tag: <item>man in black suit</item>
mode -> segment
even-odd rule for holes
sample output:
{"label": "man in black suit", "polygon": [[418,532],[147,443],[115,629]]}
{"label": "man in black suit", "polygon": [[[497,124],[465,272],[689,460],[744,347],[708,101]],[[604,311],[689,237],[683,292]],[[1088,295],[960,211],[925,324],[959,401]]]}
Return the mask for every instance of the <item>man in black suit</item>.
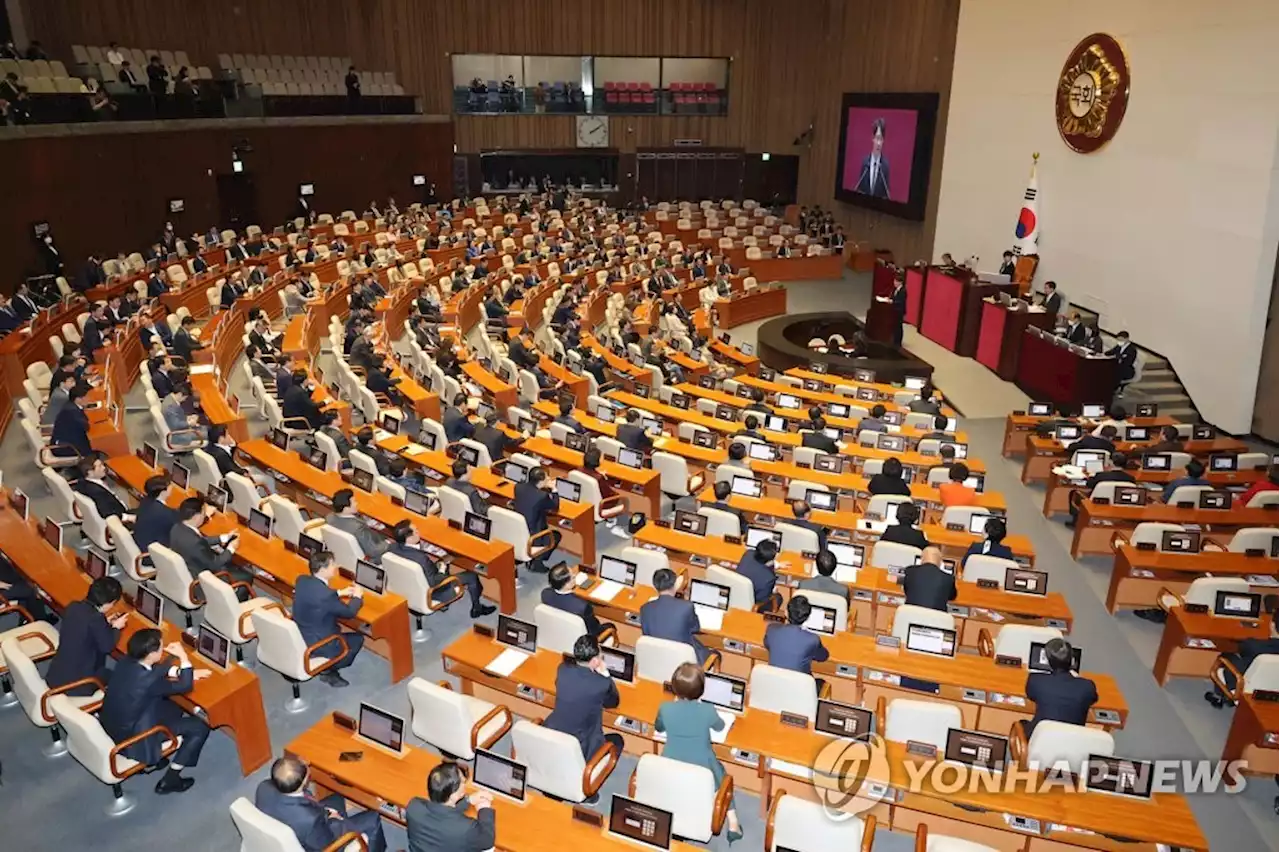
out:
{"label": "man in black suit", "polygon": [[898,503],[897,518],[896,523],[889,525],[881,536],[880,540],[895,543],[903,544],[923,549],[929,546],[927,539],[921,530],[917,529],[914,525],[919,517],[919,508],[913,503]]}
{"label": "man in black suit", "polygon": [[146,92],[146,86],[131,66],[130,62],[126,60],[121,65],[117,80],[130,86],[137,92]]}
{"label": "man in black suit", "polygon": [[839,454],[839,447],[837,441],[823,432],[826,427],[825,417],[819,416],[812,418],[806,428],[810,430],[801,434],[802,441],[801,446],[815,448],[826,454]]}
{"label": "man in black suit", "polygon": [[[1090,477],[1086,482],[1083,489],[1083,494],[1086,498],[1100,482],[1118,482],[1133,483],[1137,480],[1125,469],[1129,459],[1125,453],[1117,451],[1112,453],[1104,464],[1104,469]],[[1074,527],[1079,513],[1079,508],[1074,502],[1070,501],[1068,506],[1070,517],[1064,524],[1068,527]],[[1137,610],[1142,613],[1148,610]],[[1157,609],[1156,612],[1164,612]]]}
{"label": "man in black suit", "polygon": [[[126,610],[107,617],[123,595],[121,583],[114,577],[103,577],[92,581],[85,599],[73,602],[67,606],[59,626],[59,647],[49,666],[45,679],[50,688],[62,687],[84,678],[96,678],[105,684],[109,674],[106,663],[117,643],[121,628],[127,624],[129,616]],[[91,695],[95,688],[88,684],[70,690],[69,694],[81,696]]]}
{"label": "man in black suit", "polygon": [[92,309],[82,331],[80,349],[90,363],[94,362],[96,351],[103,347],[102,331],[109,325],[106,315],[106,306],[102,304],[95,304]]}
{"label": "man in black suit", "polygon": [[88,435],[90,424],[83,407],[83,400],[89,389],[85,384],[77,384],[70,389],[68,400],[59,413],[55,421],[50,443],[56,447],[51,451],[54,455],[64,457],[77,455],[83,458],[89,457],[93,453]]}
{"label": "man in black suit", "polygon": [[787,607],[787,624],[772,623],[767,626],[764,641],[768,654],[768,665],[811,675],[811,663],[827,661],[830,655],[818,636],[803,627],[812,612],[812,604],[803,594],[792,595]]}
{"label": "man in black suit", "polygon": [[799,589],[832,594],[844,598],[848,604],[851,598],[851,590],[849,586],[833,578],[838,566],[835,554],[823,548],[817,555],[815,559],[815,572],[814,576],[801,580],[799,584]]}
{"label": "man in black suit", "polygon": [[901,461],[896,457],[891,457],[884,460],[879,473],[873,474],[868,483],[868,490],[871,495],[886,495],[911,496],[910,486],[903,477],[903,467]]}
{"label": "man in black suit", "polygon": [[172,529],[180,523],[179,512],[166,504],[164,499],[169,487],[169,477],[164,475],[157,475],[148,478],[144,485],[144,498],[139,504],[136,510],[133,531],[134,541],[141,552],[145,555],[153,543],[158,543],[168,546]]}
{"label": "man in black suit", "polygon": [[[1237,671],[1244,675],[1256,658],[1262,655],[1280,653],[1280,640],[1277,635],[1277,596],[1272,594],[1266,596],[1263,601],[1263,610],[1269,618],[1270,626],[1268,639],[1248,638],[1240,640],[1236,651],[1223,654],[1224,658],[1230,661]],[[1216,708],[1221,708],[1230,701],[1224,692],[1215,684],[1213,689],[1204,694],[1204,699]],[[1235,674],[1223,668],[1223,683],[1233,690],[1237,682]]]}
{"label": "man in black suit", "polygon": [[[559,547],[562,537],[560,532],[550,526],[549,516],[559,510],[559,496],[552,490],[553,484],[543,467],[535,467],[528,472],[526,481],[515,484],[514,510],[524,517],[529,531],[531,544],[536,540],[536,547],[541,548],[547,545],[547,532],[550,531],[550,545],[546,552],[551,553]],[[529,562],[529,570],[539,573],[546,572],[544,553]]]}
{"label": "man in black suit", "polygon": [[1065,450],[1067,459],[1071,459],[1078,450],[1103,450],[1110,454],[1115,451],[1114,443],[1118,436],[1118,429],[1113,425],[1106,425],[1101,428],[1099,435],[1086,434],[1079,439],[1068,445]]}
{"label": "man in black suit", "polygon": [[700,627],[695,606],[692,601],[676,597],[680,580],[674,572],[666,567],[653,573],[653,584],[659,595],[644,604],[640,608],[642,635],[688,644],[695,650],[699,666],[703,665],[711,654],[716,653],[706,648],[696,637]]}
{"label": "man in black suit", "polygon": [[[428,800],[417,796],[408,803],[406,817],[409,852],[485,852],[496,845],[495,813],[492,807],[492,794],[482,789],[470,797],[466,796],[465,775],[455,762],[441,762],[430,771],[427,781]],[[476,818],[470,817],[465,813],[473,805],[476,810]]]}
{"label": "man in black suit", "polygon": [[469,499],[470,511],[483,517],[488,517],[488,505],[483,494],[470,481],[471,466],[464,460],[460,458],[452,462],[451,470],[452,476],[444,485],[463,494]]}
{"label": "man in black suit", "polygon": [[316,430],[325,424],[320,407],[311,397],[313,390],[309,383],[307,371],[299,368],[291,373],[291,386],[285,391],[282,404],[282,413],[285,418],[299,417],[304,419]]}
{"label": "man in black suit", "polygon": [[261,317],[255,323],[249,334],[249,343],[257,347],[259,351],[268,354],[279,354],[278,337],[272,335],[269,322],[265,317]]}
{"label": "man in black suit", "polygon": [[[470,420],[467,413],[467,398],[465,394],[460,392],[454,397],[452,405],[446,407],[442,415],[441,424],[445,433],[446,440],[451,443],[455,442],[464,438],[472,438],[475,433],[475,426]],[[435,448],[442,451],[442,447]]]}
{"label": "man in black suit", "polygon": [[901,577],[901,582],[905,595],[905,603],[946,612],[948,603],[954,600],[957,595],[955,575],[942,567],[942,551],[937,546],[927,546],[922,552],[919,563],[907,566]]}
{"label": "man in black suit", "polygon": [[366,811],[350,817],[346,813],[346,801],[341,794],[335,794],[323,800],[316,800],[306,793],[310,770],[305,763],[294,757],[281,757],[272,764],[270,778],[261,782],[255,790],[254,805],[266,815],[288,826],[305,852],[321,852],[344,835],[352,832],[363,835],[369,852],[384,852],[386,844],[380,817],[377,811]]}
{"label": "man in black suit", "polygon": [[558,423],[567,427],[576,434],[586,434],[586,429],[574,416],[574,398],[570,396],[562,396],[558,402],[559,413],[554,422]]}
{"label": "man in black suit", "polygon": [[[139,330],[139,339],[142,345],[144,353],[150,353],[153,347],[154,342],[158,340],[166,348],[172,344],[173,337],[166,324],[157,326],[149,315],[144,314],[141,320],[141,326]],[[160,394],[156,392],[162,399],[166,394]]]}
{"label": "man in black suit", "polygon": [[82,461],[80,468],[80,476],[72,485],[73,490],[92,501],[98,513],[104,520],[110,517],[119,517],[126,523],[132,523],[135,517],[128,512],[128,507],[112,490],[106,481],[107,469],[104,455],[95,452],[89,459]]}
{"label": "man in black suit", "polygon": [[[212,675],[212,670],[195,671],[182,644],[178,642],[162,647],[162,633],[159,629],[144,628],[129,637],[126,656],[118,662],[108,682],[98,719],[105,733],[118,744],[161,724],[182,742],[167,763],[167,772],[155,786],[156,794],[182,793],[191,788],[195,780],[181,776],[182,770],[196,765],[210,729],[201,719],[186,714],[167,697],[188,693],[196,682]],[[124,756],[150,767],[161,768],[167,762],[161,751],[166,735],[157,733],[123,750]]]}
{"label": "man in black suit", "polygon": [[754,414],[748,414],[744,420],[744,428],[735,434],[734,437],[745,436],[743,437],[754,438],[760,441],[767,441],[766,437],[763,433],[759,431],[760,422],[758,416]]}
{"label": "man in black suit", "polygon": [[749,525],[747,518],[742,511],[730,505],[729,501],[731,497],[732,485],[730,480],[721,480],[714,483],[713,490],[715,500],[709,507],[736,516],[739,522],[740,536],[745,538]]}
{"label": "man in black suit", "polygon": [[863,160],[859,178],[854,191],[874,197],[888,199],[890,192],[890,175],[889,162],[883,157],[883,148],[886,129],[886,121],[883,117],[874,119],[873,124],[872,150]]}
{"label": "man in black suit", "polygon": [[166,355],[153,358],[149,363],[149,369],[152,382],[152,388],[161,400],[172,394],[175,386],[173,371],[174,365],[171,358]]}
{"label": "man in black suit", "polygon": [[[236,534],[228,533],[218,537],[206,536],[200,532],[200,527],[212,512],[212,506],[207,506],[200,497],[191,497],[183,500],[178,509],[178,523],[172,527],[167,544],[169,548],[182,557],[193,577],[206,570],[216,574],[226,571],[234,581],[251,583],[254,575],[232,563],[235,548]],[[238,594],[247,594],[242,590],[238,590]]]}
{"label": "man in black suit", "polygon": [[1046,313],[1055,317],[1061,312],[1062,306],[1062,297],[1057,292],[1056,282],[1052,281],[1048,281],[1045,285],[1045,292],[1043,305]]}
{"label": "man in black suit", "polygon": [[648,435],[640,424],[640,412],[635,409],[629,409],[625,416],[625,422],[617,426],[616,435],[617,439],[625,447],[643,452],[647,452],[653,449],[652,438]]}
{"label": "man in black suit", "polygon": [[485,446],[489,453],[492,462],[497,463],[503,458],[507,450],[513,449],[519,446],[520,440],[510,437],[498,427],[499,417],[496,410],[491,409],[486,412],[483,425],[475,431],[473,439]]}
{"label": "man in black suit", "polygon": [[1047,720],[1082,726],[1087,722],[1089,709],[1099,700],[1096,686],[1091,679],[1080,677],[1072,668],[1073,648],[1065,639],[1055,638],[1046,643],[1044,651],[1050,671],[1046,673],[1033,671],[1029,673],[1024,691],[1026,696],[1035,704],[1035,713],[1030,721],[1022,720],[1025,733],[1029,738],[1038,722]]}
{"label": "man in black suit", "polygon": [[370,325],[364,327],[354,340],[348,358],[351,366],[368,370],[372,363],[374,356],[373,337],[375,329]]}
{"label": "man in black suit", "polygon": [[766,538],[759,542],[754,549],[746,549],[736,569],[739,574],[748,578],[752,582],[754,603],[758,606],[772,602],[776,596],[774,590],[777,578],[775,562],[779,549],[776,539]]}
{"label": "man in black suit", "polygon": [[538,365],[540,358],[533,345],[531,333],[526,329],[511,341],[508,350],[508,356],[519,368],[528,370]]}
{"label": "man in black suit", "polygon": [[337,637],[314,650],[314,655],[338,659],[334,664],[319,674],[317,678],[333,687],[344,687],[350,684],[339,674],[339,670],[350,666],[363,647],[364,635],[358,632],[341,632],[340,619],[356,617],[363,604],[363,588],[355,585],[347,586],[340,594],[328,585],[339,573],[332,553],[326,550],[314,553],[308,561],[309,574],[297,578],[294,593],[293,618],[305,642],[310,646],[330,636],[341,635],[347,646],[345,654]]}
{"label": "man in black suit", "polygon": [[[576,639],[573,650],[573,662],[563,661],[557,671],[555,694],[556,698],[554,710],[544,721],[545,727],[572,735],[579,741],[584,759],[590,761],[606,743],[614,749],[617,756],[621,754],[624,743],[620,733],[604,734],[602,728],[603,710],[617,707],[620,700],[618,689],[601,654],[599,644],[593,636],[583,635]],[[597,795],[585,800],[587,804],[594,804],[599,800]]]}
{"label": "man in black suit", "polygon": [[604,627],[595,616],[593,608],[589,601],[574,594],[576,573],[562,562],[548,572],[548,586],[542,590],[540,598],[541,603],[567,613],[581,617],[588,633],[598,638]]}
{"label": "man in black suit", "polygon": [[1077,312],[1072,312],[1069,316],[1066,324],[1059,333],[1071,343],[1080,343],[1084,340],[1086,333],[1086,329]]}
{"label": "man in black suit", "polygon": [[221,476],[225,476],[229,473],[235,473],[245,476],[250,476],[250,472],[236,461],[233,454],[235,446],[235,442],[224,426],[215,424],[209,427],[208,444],[203,450],[213,458]]}
{"label": "man in black suit", "polygon": [[1116,336],[1117,341],[1116,345],[1107,350],[1105,354],[1116,358],[1118,365],[1117,376],[1121,387],[1132,381],[1135,375],[1137,350],[1130,341],[1130,334],[1126,331],[1120,331]]}
{"label": "man in black suit", "polygon": [[905,287],[905,279],[899,276],[894,278],[894,288],[890,296],[895,320],[893,329],[892,342],[895,347],[901,347],[903,343],[905,318],[907,310],[907,293]]}
{"label": "man in black suit", "polygon": [[1013,252],[1006,250],[1002,256],[1002,262],[998,270],[999,274],[1006,275],[1012,278],[1016,270],[1016,266]]}
{"label": "man in black suit", "polygon": [[[422,546],[422,541],[412,523],[407,519],[398,523],[392,530],[392,543],[386,552],[418,565],[422,570],[428,584],[433,588],[452,576],[465,587],[469,595],[471,606],[470,614],[473,619],[494,613],[495,607],[484,603],[481,597],[482,590],[478,577],[473,571],[465,570],[451,575],[447,570],[442,571],[439,565],[425,551]],[[449,589],[445,589],[437,596],[432,596],[437,600],[448,598],[451,593]]]}
{"label": "man in black suit", "polygon": [[178,331],[174,334],[172,347],[174,354],[181,358],[189,364],[193,363],[193,356],[195,352],[205,348],[204,344],[198,341],[195,336],[196,321],[194,317],[187,315],[181,321]]}
{"label": "man in black suit", "polygon": [[805,500],[794,500],[791,505],[794,518],[785,522],[791,525],[814,532],[818,539],[818,550],[823,551],[827,549],[828,529],[810,520],[811,508]]}
{"label": "man in black suit", "polygon": [[0,335],[6,334],[15,330],[23,324],[24,320],[20,317],[16,308],[11,302],[2,295],[0,295]]}

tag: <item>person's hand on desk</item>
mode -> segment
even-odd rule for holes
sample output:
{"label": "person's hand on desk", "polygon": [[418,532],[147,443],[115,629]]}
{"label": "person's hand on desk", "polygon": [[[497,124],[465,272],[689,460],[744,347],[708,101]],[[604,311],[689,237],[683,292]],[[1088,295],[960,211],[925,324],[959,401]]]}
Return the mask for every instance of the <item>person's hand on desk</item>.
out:
{"label": "person's hand on desk", "polygon": [[208,678],[214,674],[212,670],[208,669],[198,669],[193,672],[193,681],[199,682]]}
{"label": "person's hand on desk", "polygon": [[492,808],[493,799],[492,794],[484,790],[478,790],[468,797],[469,801],[476,810],[479,810]]}
{"label": "person's hand on desk", "polygon": [[128,622],[129,614],[127,611],[123,611],[116,614],[108,619],[109,624],[113,629],[118,630],[122,629]]}

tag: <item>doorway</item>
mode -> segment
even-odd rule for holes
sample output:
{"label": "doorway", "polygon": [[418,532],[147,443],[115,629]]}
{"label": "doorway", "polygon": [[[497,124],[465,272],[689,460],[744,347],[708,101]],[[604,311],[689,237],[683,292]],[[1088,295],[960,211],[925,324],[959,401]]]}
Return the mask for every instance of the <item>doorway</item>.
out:
{"label": "doorway", "polygon": [[217,187],[220,228],[241,231],[247,226],[258,222],[256,191],[252,174],[245,172],[222,174],[217,175]]}

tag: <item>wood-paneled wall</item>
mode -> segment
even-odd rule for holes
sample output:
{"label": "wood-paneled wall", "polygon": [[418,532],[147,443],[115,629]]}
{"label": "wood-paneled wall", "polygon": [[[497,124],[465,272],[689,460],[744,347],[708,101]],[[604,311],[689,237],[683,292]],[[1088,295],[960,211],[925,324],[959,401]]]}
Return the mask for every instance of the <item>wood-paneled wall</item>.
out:
{"label": "wood-paneled wall", "polygon": [[38,261],[29,235],[31,222],[49,220],[70,273],[78,272],[89,252],[114,257],[119,250],[138,251],[155,238],[166,219],[169,198],[184,198],[185,211],[173,217],[179,234],[203,231],[218,221],[219,208],[216,175],[230,172],[232,145],[246,141],[254,150],[242,156],[255,184],[260,225],[276,226],[295,214],[298,183],[313,180],[316,188],[315,207],[321,211],[362,210],[370,200],[396,196],[402,204],[412,200],[411,176],[419,172],[442,187],[451,186],[452,126],[448,123],[414,123],[209,129],[80,135],[4,141],[0,167],[0,233],[7,235],[6,250],[0,253],[0,288],[8,292]]}
{"label": "wood-paneled wall", "polygon": [[[451,111],[451,53],[732,57],[728,117],[615,117],[610,120],[611,145],[621,150],[670,145],[677,138],[702,139],[705,145],[740,147],[747,151],[801,155],[799,200],[836,209],[848,232],[894,250],[902,260],[930,254],[959,0],[527,0],[499,5],[463,0],[23,0],[28,31],[64,56],[72,44],[117,41],[132,46],[187,50],[196,63],[214,65],[218,52],[347,55],[364,70],[394,70],[407,89],[419,96],[424,112],[442,114]],[[943,93],[927,221],[907,222],[837,204],[832,200],[842,91],[938,91]],[[571,117],[523,116],[461,117],[454,122],[459,151],[471,153],[494,148],[559,148],[574,146],[574,123]],[[813,122],[813,146],[798,148],[791,143]]]}

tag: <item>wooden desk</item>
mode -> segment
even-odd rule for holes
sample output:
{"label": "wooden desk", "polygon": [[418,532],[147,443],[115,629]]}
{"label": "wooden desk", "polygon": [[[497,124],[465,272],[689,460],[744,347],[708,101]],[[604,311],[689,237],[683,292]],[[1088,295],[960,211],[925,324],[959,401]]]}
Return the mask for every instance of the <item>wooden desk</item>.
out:
{"label": "wooden desk", "polygon": [[[1070,496],[1072,491],[1084,491],[1083,487],[1068,479],[1050,473],[1046,481],[1045,497],[1042,510],[1045,518],[1068,513]],[[1246,486],[1266,477],[1267,473],[1265,469],[1245,471],[1221,472],[1206,472],[1202,478],[1215,488],[1224,489]],[[1138,469],[1130,471],[1137,483],[1147,485],[1165,485],[1184,475],[1184,471],[1146,471]],[[1160,496],[1160,491],[1153,491],[1149,496],[1154,499]]]}
{"label": "wooden desk", "polygon": [[[1052,469],[1068,462],[1065,448],[1058,438],[1041,438],[1030,433],[1026,439],[1026,453],[1021,477],[1024,484],[1044,481],[1052,477]],[[1241,453],[1247,451],[1247,445],[1235,439],[1218,437],[1211,441],[1188,441],[1184,443],[1184,452],[1203,458],[1215,453]],[[1115,448],[1131,455],[1142,454],[1151,443],[1134,443],[1118,442]],[[1173,471],[1174,477],[1181,476],[1182,471]]]}
{"label": "wooden desk", "polygon": [[[258,677],[253,672],[234,663],[224,671],[214,670],[213,676],[195,683],[190,693],[170,697],[188,712],[198,713],[211,728],[224,729],[235,739],[242,774],[248,776],[266,763],[273,755]],[[56,610],[63,612],[71,602],[85,599],[90,583],[89,577],[77,569],[75,553],[68,547],[57,553],[43,540],[33,521],[25,522],[8,506],[9,493],[5,491],[5,508],[0,509],[0,538],[11,561],[27,580],[45,592]],[[123,654],[130,636],[139,629],[154,626],[130,609],[130,618],[120,635],[115,651],[118,656]],[[162,627],[165,644],[180,640],[181,629],[167,621]],[[207,668],[197,655],[192,655],[196,668]]]}
{"label": "wooden desk", "polygon": [[717,299],[713,306],[719,317],[718,327],[724,329],[733,328],[743,324],[787,313],[787,290],[783,287],[760,287],[748,292],[734,295],[729,299]]}
{"label": "wooden desk", "polygon": [[192,389],[199,397],[201,409],[211,425],[222,426],[237,442],[248,441],[250,437],[247,421],[227,399],[218,388],[218,380],[212,372],[204,372],[190,375]]}
{"label": "wooden desk", "polygon": [[[661,490],[659,473],[650,468],[638,469],[628,467],[603,458],[599,470],[613,482],[619,494],[626,499],[631,512],[643,512],[649,517],[658,517],[660,513]],[[524,440],[521,451],[549,461],[552,470],[561,475],[573,470],[581,470],[583,465],[583,453],[569,449],[546,438],[535,437]]]}
{"label": "wooden desk", "polygon": [[1071,553],[1077,559],[1082,555],[1105,554],[1111,552],[1111,537],[1116,532],[1127,533],[1143,522],[1159,522],[1202,527],[1205,537],[1225,546],[1236,530],[1248,527],[1275,527],[1280,524],[1280,515],[1275,508],[1265,509],[1253,509],[1203,510],[1196,508],[1183,509],[1163,504],[1151,504],[1144,506],[1099,505],[1087,499],[1082,502],[1074,531]]}
{"label": "wooden desk", "polygon": [[1269,619],[1265,616],[1255,619],[1243,619],[1219,616],[1210,613],[1188,613],[1184,607],[1175,607],[1170,610],[1165,624],[1153,669],[1156,681],[1164,687],[1172,677],[1185,677],[1208,679],[1214,664],[1220,654],[1236,650],[1240,641],[1246,639],[1266,639],[1271,637]]}
{"label": "wooden desk", "polygon": [[1112,399],[1118,381],[1117,361],[1112,357],[1078,354],[1066,345],[1064,340],[1050,335],[1042,335],[1038,329],[1028,328],[1024,333],[1016,383],[1032,399],[1050,401],[1059,406],[1079,408],[1083,404]]}
{"label": "wooden desk", "polygon": [[1275,592],[1280,560],[1266,557],[1251,557],[1241,553],[1210,551],[1190,554],[1140,550],[1126,543],[1114,547],[1115,557],[1106,602],[1108,611],[1114,614],[1120,609],[1155,607],[1162,587],[1183,595],[1195,578],[1211,573],[1216,576],[1249,578],[1254,586],[1253,591]]}
{"label": "wooden desk", "polygon": [[1280,707],[1276,702],[1260,702],[1251,694],[1244,697],[1235,709],[1231,726],[1228,733],[1222,756],[1223,761],[1244,760],[1248,764],[1244,771],[1249,775],[1275,776],[1280,769],[1277,749],[1280,745],[1280,719],[1277,714]]}
{"label": "wooden desk", "polygon": [[470,360],[462,363],[462,370],[466,377],[485,391],[492,399],[497,409],[505,414],[506,409],[518,404],[516,387],[504,381],[481,366],[478,361]]}
{"label": "wooden desk", "polygon": [[[1026,438],[1033,434],[1040,424],[1049,420],[1069,420],[1082,426],[1085,431],[1092,431],[1097,423],[1079,418],[1065,418],[1011,413],[1006,416],[1005,430],[1002,453],[1006,457],[1014,457],[1026,455],[1027,449]],[[1166,425],[1177,425],[1177,421],[1170,417],[1162,415],[1154,418],[1132,418],[1131,424],[1137,426],[1162,427]]]}

